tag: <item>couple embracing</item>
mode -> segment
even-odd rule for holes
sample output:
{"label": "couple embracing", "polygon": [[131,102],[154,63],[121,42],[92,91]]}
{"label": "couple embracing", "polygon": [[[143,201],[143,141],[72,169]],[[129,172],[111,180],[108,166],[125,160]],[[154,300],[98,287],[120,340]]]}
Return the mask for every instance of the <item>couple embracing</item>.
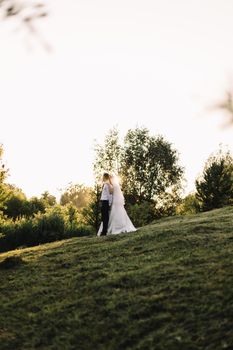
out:
{"label": "couple embracing", "polygon": [[102,220],[97,236],[102,236],[112,234],[116,234],[126,232],[131,232],[136,231],[136,229],[128,216],[126,211],[124,207],[125,202],[123,194],[120,186],[119,181],[116,175],[110,175],[107,173],[103,173],[103,186],[100,201],[101,199],[101,218]]}

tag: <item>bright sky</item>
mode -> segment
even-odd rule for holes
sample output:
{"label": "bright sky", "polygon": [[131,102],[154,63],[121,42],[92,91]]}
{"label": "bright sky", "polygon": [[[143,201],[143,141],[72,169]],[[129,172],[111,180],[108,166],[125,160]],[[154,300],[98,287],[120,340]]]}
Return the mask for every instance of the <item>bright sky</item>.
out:
{"label": "bright sky", "polygon": [[0,21],[0,139],[5,151],[4,157],[10,170],[8,181],[21,188],[28,196],[39,195],[46,190],[55,195],[70,182],[92,184],[93,179],[92,168],[94,139],[101,144],[110,128],[117,126],[123,138],[129,128],[140,126],[148,127],[152,135],[162,134],[180,154],[180,164],[186,168],[187,193],[194,189],[194,182],[210,154],[218,149],[220,143],[233,150],[233,127],[222,128],[224,119],[222,114],[208,108],[221,99],[233,81],[233,0],[51,0],[47,0],[50,16],[37,23],[40,33],[52,47],[52,53],[45,52],[38,41],[20,31],[12,30],[19,26],[16,22],[11,25]]}

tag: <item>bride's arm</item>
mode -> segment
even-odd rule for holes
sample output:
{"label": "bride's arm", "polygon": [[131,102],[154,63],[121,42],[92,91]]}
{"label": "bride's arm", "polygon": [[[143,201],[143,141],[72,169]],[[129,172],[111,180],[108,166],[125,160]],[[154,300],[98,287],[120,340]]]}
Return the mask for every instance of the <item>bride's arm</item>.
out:
{"label": "bride's arm", "polygon": [[113,187],[110,183],[109,188],[110,195],[111,194],[113,194]]}
{"label": "bride's arm", "polygon": [[111,181],[111,179],[109,179],[109,181],[108,185],[110,194],[113,194],[113,185]]}

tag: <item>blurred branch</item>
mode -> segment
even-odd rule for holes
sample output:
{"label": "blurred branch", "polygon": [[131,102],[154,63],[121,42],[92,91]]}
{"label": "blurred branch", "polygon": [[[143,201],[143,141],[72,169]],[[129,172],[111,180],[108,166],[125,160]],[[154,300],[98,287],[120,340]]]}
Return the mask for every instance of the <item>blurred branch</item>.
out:
{"label": "blurred branch", "polygon": [[225,97],[222,102],[219,103],[215,105],[215,108],[224,112],[225,112],[226,116],[228,116],[228,120],[229,119],[226,125],[226,126],[233,125],[233,91],[230,91],[230,90],[226,92]]}
{"label": "blurred branch", "polygon": [[36,27],[35,22],[39,19],[44,18],[48,16],[48,12],[45,5],[41,2],[34,1],[12,0],[0,0],[0,20],[9,20],[13,19],[19,22],[21,28],[26,28],[27,32],[35,36],[39,39],[43,46],[46,50],[50,50],[50,46],[46,43],[44,39],[42,40]]}
{"label": "blurred branch", "polygon": [[225,101],[217,106],[221,109],[222,109],[230,114],[232,120],[233,122],[233,99],[232,92],[229,91],[227,92],[226,93]]}

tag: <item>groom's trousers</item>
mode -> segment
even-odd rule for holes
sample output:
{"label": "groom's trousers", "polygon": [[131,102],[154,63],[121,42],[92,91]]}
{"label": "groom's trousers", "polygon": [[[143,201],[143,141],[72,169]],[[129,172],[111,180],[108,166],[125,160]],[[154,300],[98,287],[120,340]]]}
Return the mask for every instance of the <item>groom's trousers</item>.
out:
{"label": "groom's trousers", "polygon": [[102,200],[101,203],[101,213],[103,225],[103,229],[102,230],[101,235],[106,235],[107,233],[109,218],[109,201],[107,200]]}

